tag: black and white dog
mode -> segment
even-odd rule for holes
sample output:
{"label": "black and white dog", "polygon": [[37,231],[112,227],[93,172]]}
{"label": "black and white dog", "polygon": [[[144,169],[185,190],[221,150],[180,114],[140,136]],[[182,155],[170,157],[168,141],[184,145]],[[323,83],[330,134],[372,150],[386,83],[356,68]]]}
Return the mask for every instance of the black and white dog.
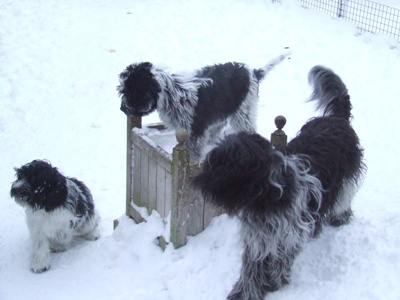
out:
{"label": "black and white dog", "polygon": [[350,124],[352,107],[347,89],[340,77],[325,67],[316,66],[309,72],[309,81],[314,88],[310,100],[317,100],[317,107],[323,110],[323,116],[311,119],[301,129],[299,133],[282,152],[275,149],[268,140],[257,134],[244,132],[230,135],[207,155],[202,171],[194,181],[194,185],[198,187],[206,198],[216,205],[222,207],[231,215],[237,216],[241,223],[241,235],[244,245],[240,277],[227,299],[263,299],[267,292],[275,291],[289,282],[291,267],[295,258],[306,242],[317,235],[324,224],[337,226],[348,223],[352,215],[351,202],[360,184],[366,169],[363,160],[363,150],[360,145],[359,139]]}
{"label": "black and white dog", "polygon": [[85,184],[77,179],[63,176],[56,168],[52,167],[50,163],[40,160],[35,160],[15,170],[17,179],[12,185],[10,193],[17,203],[24,207],[26,211],[26,217],[27,223],[33,243],[31,262],[31,268],[33,272],[38,273],[44,272],[50,268],[50,251],[57,252],[64,251],[70,244],[75,236],[81,236],[89,240],[95,240],[99,238],[98,224],[100,219],[94,205],[91,193]]}
{"label": "black and white dog", "polygon": [[116,88],[121,97],[121,109],[127,116],[145,116],[157,109],[160,118],[168,128],[175,129],[184,128],[190,133],[187,143],[192,159],[199,160],[205,145],[214,140],[228,121],[235,131],[243,131],[254,132],[256,128],[257,102],[258,98],[259,82],[278,64],[290,55],[291,51],[287,50],[284,53],[273,59],[260,69],[251,69],[247,65],[237,62],[207,66],[187,76],[169,73],[165,70],[155,66],[149,62],[131,64],[119,75],[120,85]]}

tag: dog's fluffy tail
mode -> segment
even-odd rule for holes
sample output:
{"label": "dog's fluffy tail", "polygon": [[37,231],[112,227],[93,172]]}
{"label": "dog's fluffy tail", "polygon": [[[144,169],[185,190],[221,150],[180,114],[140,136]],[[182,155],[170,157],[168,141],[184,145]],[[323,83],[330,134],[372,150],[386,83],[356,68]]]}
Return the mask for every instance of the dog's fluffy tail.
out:
{"label": "dog's fluffy tail", "polygon": [[[208,153],[203,165],[202,172],[196,176],[192,182],[202,193],[206,200],[211,202],[216,206],[222,207],[229,214],[234,215],[243,209],[256,212],[263,213],[271,207],[278,206],[278,200],[282,195],[282,188],[278,181],[270,178],[280,177],[271,174],[278,174],[281,169],[282,159],[273,148],[269,141],[257,134],[253,134],[241,132],[236,134],[228,135],[218,146]],[[277,170],[275,173],[271,171],[272,168]]]}
{"label": "dog's fluffy tail", "polygon": [[312,94],[308,101],[317,101],[316,106],[317,109],[323,109],[324,116],[333,116],[345,118],[347,120],[351,120],[351,111],[352,107],[347,88],[339,76],[335,74],[332,70],[322,66],[315,66],[310,71],[308,77],[309,84],[312,86],[313,90]]}
{"label": "dog's fluffy tail", "polygon": [[291,57],[289,56],[292,54],[292,50],[291,50],[287,47],[286,47],[284,52],[278,56],[272,59],[263,67],[259,69],[255,69],[254,72],[255,75],[258,81],[261,81],[273,68],[279,64],[284,60]]}

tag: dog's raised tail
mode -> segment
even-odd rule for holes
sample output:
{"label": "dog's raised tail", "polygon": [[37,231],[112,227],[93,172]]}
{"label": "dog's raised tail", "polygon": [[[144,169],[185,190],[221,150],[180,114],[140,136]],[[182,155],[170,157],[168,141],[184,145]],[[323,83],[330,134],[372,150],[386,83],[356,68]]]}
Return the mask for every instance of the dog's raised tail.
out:
{"label": "dog's raised tail", "polygon": [[267,76],[267,75],[273,68],[279,64],[284,60],[291,57],[292,52],[293,51],[288,48],[290,47],[286,47],[284,52],[278,56],[272,59],[263,67],[259,69],[254,69],[254,73],[258,81],[260,81]]}
{"label": "dog's raised tail", "polygon": [[341,78],[330,69],[322,66],[315,66],[309,71],[308,80],[313,89],[312,94],[308,101],[317,101],[316,106],[317,109],[322,109],[325,117],[330,115],[345,118],[346,120],[350,120],[352,107],[347,89]]}

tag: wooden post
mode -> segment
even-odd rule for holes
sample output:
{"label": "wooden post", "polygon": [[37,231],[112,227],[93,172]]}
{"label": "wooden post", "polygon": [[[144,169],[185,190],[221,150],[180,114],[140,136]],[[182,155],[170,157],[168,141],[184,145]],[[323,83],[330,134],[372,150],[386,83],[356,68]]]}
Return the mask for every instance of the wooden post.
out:
{"label": "wooden post", "polygon": [[173,149],[171,171],[172,175],[171,204],[171,213],[170,240],[176,249],[186,244],[187,240],[187,226],[189,215],[189,201],[188,197],[190,170],[189,161],[190,163],[190,157],[189,152],[185,144],[188,134],[186,130],[182,129],[178,129],[176,132],[176,136],[178,143]]}
{"label": "wooden post", "polygon": [[271,143],[275,148],[275,149],[283,152],[287,144],[287,136],[283,130],[282,129],[286,123],[286,118],[283,116],[277,116],[275,119],[275,124],[277,128],[277,130],[272,133],[271,136]]}
{"label": "wooden post", "polygon": [[142,128],[142,117],[133,117],[127,116],[127,147],[126,168],[126,215],[130,216],[129,215],[133,192],[133,163],[134,159],[132,153],[132,146],[131,135],[133,127]]}

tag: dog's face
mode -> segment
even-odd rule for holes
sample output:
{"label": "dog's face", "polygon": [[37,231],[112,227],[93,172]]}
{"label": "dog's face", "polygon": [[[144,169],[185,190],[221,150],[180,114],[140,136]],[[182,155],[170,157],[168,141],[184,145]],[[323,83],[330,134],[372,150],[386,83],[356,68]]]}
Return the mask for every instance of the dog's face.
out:
{"label": "dog's face", "polygon": [[12,184],[10,194],[15,200],[19,204],[24,207],[30,207],[33,209],[44,209],[47,211],[51,211],[63,205],[67,196],[66,178],[54,168],[48,162],[40,160],[35,160],[19,168],[15,168],[17,179]]}
{"label": "dog's face", "polygon": [[147,62],[129,65],[119,76],[120,84],[117,89],[121,98],[121,109],[127,116],[144,116],[149,114],[155,110],[157,106],[157,102],[161,88],[151,71],[153,65]]}

